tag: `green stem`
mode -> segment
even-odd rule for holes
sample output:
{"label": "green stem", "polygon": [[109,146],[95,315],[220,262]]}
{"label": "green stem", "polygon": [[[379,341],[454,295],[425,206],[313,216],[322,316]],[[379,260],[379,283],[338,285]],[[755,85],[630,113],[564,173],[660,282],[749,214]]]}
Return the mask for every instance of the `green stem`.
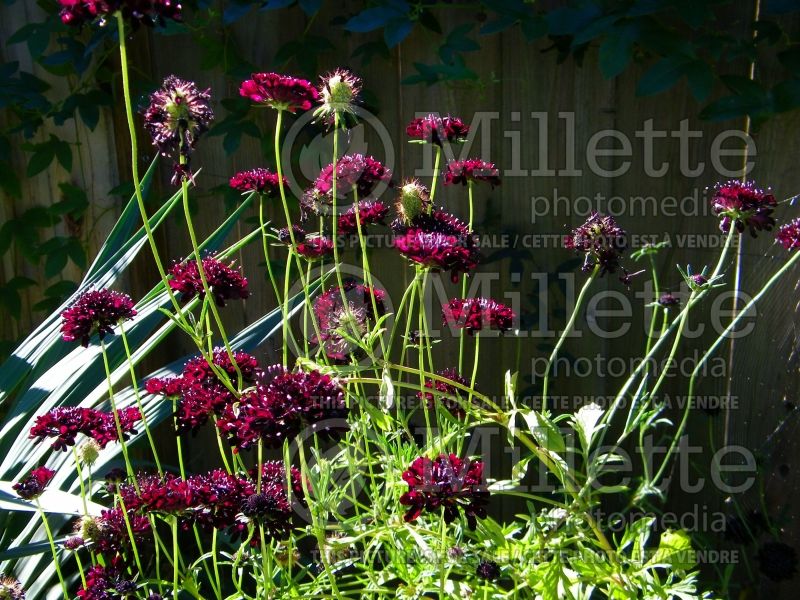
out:
{"label": "green stem", "polygon": [[106,378],[109,399],[119,441],[126,466],[127,473],[131,477],[138,492],[138,482],[134,474],[132,466],[129,459],[127,447],[115,400],[111,373],[107,353],[105,342],[101,339],[101,350]]}
{"label": "green stem", "polygon": [[[473,224],[473,183],[470,179],[468,186],[469,219],[468,226],[469,231],[472,232]],[[463,365],[465,338],[466,332],[464,328],[462,328],[459,335],[459,348],[458,371],[461,372]],[[460,299],[465,299],[467,295],[467,278],[466,273],[462,276],[461,293]]]}
{"label": "green stem", "polygon": [[435,145],[435,151],[434,166],[431,184],[430,199],[431,203],[433,203],[437,187],[437,183],[439,174],[439,169],[442,151],[440,146]]}
{"label": "green stem", "polygon": [[65,580],[62,573],[55,543],[53,535],[48,521],[46,515],[38,499],[35,499],[35,503],[43,523],[49,543],[54,562],[54,564],[62,589],[64,596],[64,600],[68,600],[70,598]]}
{"label": "green stem", "polygon": [[564,330],[561,334],[549,357],[546,368],[543,380],[542,402],[542,406],[545,407],[548,396],[549,380],[551,369],[560,349],[564,343],[567,337],[572,331],[587,293],[592,283],[599,273],[600,265],[598,264],[593,268],[592,272],[582,288],[576,300],[573,310]]}

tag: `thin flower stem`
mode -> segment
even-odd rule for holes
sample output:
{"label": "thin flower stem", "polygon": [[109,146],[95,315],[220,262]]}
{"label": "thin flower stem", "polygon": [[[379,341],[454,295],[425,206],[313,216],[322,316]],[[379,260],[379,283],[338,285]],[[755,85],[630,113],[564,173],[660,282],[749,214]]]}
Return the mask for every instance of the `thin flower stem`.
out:
{"label": "thin flower stem", "polygon": [[657,271],[654,258],[651,253],[648,258],[649,258],[654,289],[653,295],[655,304],[652,308],[652,314],[646,344],[645,355],[649,354],[652,344],[653,337],[655,330],[655,325],[658,319],[659,307],[657,304],[660,298],[660,292]]}
{"label": "thin flower stem", "polygon": [[186,480],[182,448],[181,435],[178,428],[177,417],[177,400],[173,399],[173,424],[175,431],[176,446],[179,466],[179,471],[182,479]]}
{"label": "thin flower stem", "polygon": [[[123,517],[130,542],[136,565],[139,573],[143,574],[144,572],[140,559],[138,550],[133,530],[130,522],[130,518],[128,512],[121,494],[117,491],[117,497]],[[145,585],[145,589],[147,592],[147,588]]]}
{"label": "thin flower stem", "polygon": [[433,203],[437,187],[437,183],[439,175],[439,169],[442,151],[440,146],[435,144],[435,152],[434,165],[431,184],[430,199],[431,203]]}
{"label": "thin flower stem", "polygon": [[133,480],[138,494],[138,483],[134,475],[133,469],[129,459],[127,445],[116,405],[111,373],[107,353],[105,342],[101,339],[101,349],[107,385],[109,399],[119,441],[126,466],[126,470],[128,474]]}
{"label": "thin flower stem", "polygon": [[[462,328],[459,335],[459,349],[458,370],[460,374],[463,367],[464,351],[466,330]],[[472,232],[473,224],[473,183],[470,179],[468,186],[469,219],[468,226],[469,231]],[[466,273],[462,276],[461,294],[460,298],[465,299],[467,295],[467,278]]]}
{"label": "thin flower stem", "polygon": [[572,313],[564,329],[556,343],[550,355],[546,366],[543,380],[542,401],[542,406],[546,406],[548,395],[550,373],[551,369],[560,349],[568,336],[572,331],[587,293],[592,283],[597,276],[600,270],[599,264],[593,268],[592,272],[582,288],[575,302]]}
{"label": "thin flower stem", "polygon": [[76,447],[74,446],[72,447],[73,457],[75,462],[78,479],[80,486],[82,503],[84,512],[84,515],[88,515],[88,508],[87,501],[86,490],[79,458]]}
{"label": "thin flower stem", "polygon": [[[181,188],[185,218],[197,266],[205,296],[216,323],[228,356],[237,374],[238,391],[242,389],[243,383],[243,376],[240,368],[237,363],[227,335],[214,297],[209,286],[192,219],[190,210],[187,177],[182,177],[181,182]],[[180,164],[185,164],[185,157],[181,151],[180,158]],[[209,330],[209,336],[213,332]]]}
{"label": "thin flower stem", "polygon": [[180,306],[169,284],[166,273],[159,255],[156,243],[149,222],[142,192],[142,186],[138,166],[138,146],[132,107],[133,106],[130,88],[129,69],[125,39],[126,33],[124,18],[121,11],[116,11],[118,31],[118,38],[124,100],[131,145],[131,170],[136,198],[143,224],[158,272],[179,319],[184,320]]}
{"label": "thin flower stem", "polygon": [[[741,321],[747,315],[774,284],[800,260],[800,252],[796,252],[794,256],[783,265],[766,283],[760,290],[745,306],[742,311],[738,312],[726,328],[697,362],[689,379],[689,387],[683,414],[678,430],[672,440],[663,462],[653,479],[654,485],[660,480],[686,428],[694,394],[694,390],[697,378],[703,367],[722,343]],[[732,226],[731,231],[735,230]]]}
{"label": "thin flower stem", "polygon": [[148,422],[139,391],[135,370],[129,343],[125,331],[124,326],[122,321],[119,322],[120,331],[120,335],[122,339],[126,355],[126,359],[128,364],[131,383],[133,389],[136,402],[142,417],[142,423],[149,442],[154,461],[156,465],[159,475],[163,475],[163,471],[153,437]]}
{"label": "thin flower stem", "polygon": [[64,596],[64,600],[69,600],[70,597],[66,583],[62,573],[53,534],[45,513],[37,497],[35,503],[41,518],[47,536],[54,562],[54,564],[62,589]]}
{"label": "thin flower stem", "polygon": [[171,520],[172,539],[173,547],[173,589],[174,597],[177,597],[179,588],[179,558],[180,554],[178,540],[178,520],[177,516],[173,516]]}
{"label": "thin flower stem", "polygon": [[[262,237],[262,245],[265,262],[270,282],[272,286],[278,305],[282,307],[282,312],[284,308],[279,288],[273,272],[268,249],[268,237],[266,227],[266,222],[264,218],[264,198],[263,194],[259,194],[259,220]],[[286,317],[285,312],[283,315],[285,320]]]}

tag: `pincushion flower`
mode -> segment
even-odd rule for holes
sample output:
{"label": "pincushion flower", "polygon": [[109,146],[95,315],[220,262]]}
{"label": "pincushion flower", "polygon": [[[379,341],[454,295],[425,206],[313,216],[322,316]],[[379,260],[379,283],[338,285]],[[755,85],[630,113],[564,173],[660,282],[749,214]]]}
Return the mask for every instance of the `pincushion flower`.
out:
{"label": "pincushion flower", "polygon": [[309,260],[316,260],[333,254],[333,241],[327,236],[316,234],[305,235],[302,241],[297,243],[296,250],[299,255]]}
{"label": "pincushion flower", "polygon": [[463,299],[455,298],[442,307],[443,323],[452,327],[465,329],[470,336],[485,329],[505,332],[512,329],[515,315],[512,309],[491,299],[483,298],[471,298]]}
{"label": "pincushion flower", "polygon": [[80,295],[72,305],[62,312],[61,334],[64,341],[74,341],[79,340],[84,347],[88,346],[91,336],[96,332],[102,341],[107,334],[113,334],[113,329],[120,321],[131,319],[137,314],[132,299],[126,294],[105,289],[87,291]]}
{"label": "pincushion flower", "polygon": [[430,143],[441,146],[445,143],[461,142],[465,141],[470,129],[460,118],[449,116],[441,117],[435,114],[430,114],[426,116],[415,118],[407,125],[406,130],[407,135],[414,140]]}
{"label": "pincushion flower", "polygon": [[195,507],[184,517],[184,524],[195,523],[207,530],[215,529],[222,530],[237,528],[237,516],[245,499],[255,492],[255,483],[249,479],[230,474],[220,469],[215,469],[208,473],[191,476],[188,481],[193,493]]}
{"label": "pincushion flower", "polygon": [[336,380],[317,371],[303,372],[290,372],[279,364],[267,369],[261,385],[242,394],[236,406],[227,406],[216,423],[220,431],[235,448],[248,449],[261,439],[269,447],[280,447],[285,440],[293,438],[305,427],[309,427],[314,433],[336,435],[342,426],[341,420],[347,415],[343,389]]}
{"label": "pincushion flower", "polygon": [[166,20],[182,21],[181,8],[180,2],[173,0],[57,0],[61,9],[59,15],[65,25],[79,27],[98,19],[102,20],[110,17],[117,11],[121,11],[124,19],[130,23],[135,29],[141,25],[152,26],[158,25],[163,26]]}
{"label": "pincushion flower", "polygon": [[496,562],[487,560],[481,560],[476,568],[476,576],[484,580],[493,581],[499,578],[501,573],[499,565]]}
{"label": "pincushion flower", "polygon": [[753,181],[743,182],[736,180],[732,180],[725,183],[718,183],[715,187],[714,195],[711,201],[713,214],[722,217],[720,224],[720,230],[728,234],[732,225],[740,233],[744,232],[745,228],[749,229],[752,236],[756,237],[757,231],[764,230],[770,231],[775,223],[772,214],[777,203],[773,194],[757,187]]}
{"label": "pincushion flower", "polygon": [[20,497],[26,500],[32,500],[38,498],[44,491],[55,475],[55,471],[43,466],[31,471],[28,476],[13,485],[12,487]]}
{"label": "pincushion flower", "polygon": [[[264,168],[256,168],[239,172],[230,178],[229,185],[233,189],[243,193],[250,192],[256,192],[270,198],[278,197],[280,190],[280,183],[278,174]],[[288,187],[288,180],[283,176],[283,185]]]}
{"label": "pincushion flower", "polygon": [[[102,554],[109,556],[121,555],[127,549],[131,547],[131,533],[137,546],[141,546],[149,539],[151,527],[148,517],[134,514],[131,510],[126,516],[120,507],[101,511],[100,516],[94,519],[94,527],[81,529],[90,532],[89,536],[84,539],[93,543],[93,547]],[[127,526],[130,525],[130,532]]]}
{"label": "pincushion flower", "polygon": [[[212,256],[206,256],[202,261],[203,270],[210,290],[217,305],[223,308],[227,300],[244,299],[249,298],[248,282],[241,272],[233,268],[233,262],[227,265]],[[174,263],[169,272],[172,277],[169,282],[171,288],[182,294],[182,300],[187,301],[197,295],[201,298],[205,297],[205,292],[196,259],[186,262]]]}
{"label": "pincushion flower", "polygon": [[800,248],[800,218],[796,218],[791,221],[781,226],[776,233],[776,239],[785,249],[792,250]]}
{"label": "pincushion flower", "polygon": [[337,69],[322,77],[319,90],[321,102],[319,108],[315,111],[315,115],[322,117],[325,122],[333,124],[337,115],[342,123],[341,118],[356,114],[356,105],[361,89],[362,84],[361,79],[346,69]]}
{"label": "pincushion flower", "polygon": [[462,459],[453,454],[441,454],[433,460],[425,456],[415,459],[407,470],[403,472],[402,477],[409,487],[409,491],[400,496],[400,504],[409,507],[404,517],[406,522],[413,522],[425,511],[438,515],[443,514],[446,523],[452,523],[462,511],[471,530],[476,529],[476,518],[486,518],[486,509],[489,499],[489,491],[483,479],[483,463],[479,460]]}
{"label": "pincushion flower", "polygon": [[[457,398],[469,395],[461,389],[446,381],[427,379],[425,381],[425,387],[435,391],[423,393],[419,392],[416,394],[419,399],[425,399],[429,408],[434,408],[437,403],[447,409],[450,413],[459,418],[465,417],[465,411],[460,401],[443,395],[452,396]],[[436,372],[436,374],[452,382],[468,387],[469,383],[465,378],[460,375],[456,369],[452,368],[447,368]]]}
{"label": "pincushion flower", "polygon": [[680,300],[675,296],[672,293],[666,292],[659,297],[658,303],[661,307],[668,308],[678,306],[680,305]]}
{"label": "pincushion flower", "polygon": [[200,136],[208,130],[210,122],[214,117],[210,104],[210,90],[201,91],[193,82],[182,80],[171,74],[164,81],[161,88],[151,94],[150,103],[144,112],[144,126],[151,136],[154,144],[163,156],[180,157],[180,167],[175,173],[173,184],[182,177],[192,178],[188,168],[190,154]]}
{"label": "pincushion flower", "polygon": [[407,181],[399,188],[400,194],[395,206],[398,216],[398,220],[408,226],[415,218],[424,213],[429,213],[432,207],[428,189],[417,180],[413,180]]}
{"label": "pincushion flower", "polygon": [[[187,361],[180,376],[174,377],[149,379],[145,384],[146,390],[150,393],[178,399],[175,415],[176,427],[179,434],[190,432],[194,434],[205,424],[212,415],[219,415],[226,406],[233,403],[236,399],[204,357],[198,356]],[[261,373],[261,369],[255,357],[242,351],[234,351],[235,367],[230,358],[226,349],[217,347],[213,350],[212,361],[214,365],[225,372],[232,381],[238,379],[237,366],[242,376],[243,384],[253,384]]]}
{"label": "pincushion flower", "polygon": [[388,207],[380,201],[374,201],[368,200],[359,202],[349,208],[345,213],[338,217],[337,226],[338,232],[343,235],[349,235],[357,232],[359,221],[362,228],[374,224],[383,224],[389,211]]}
{"label": "pincushion flower", "polygon": [[285,110],[292,113],[309,110],[318,100],[319,94],[313,85],[309,81],[290,76],[273,73],[253,73],[250,79],[243,82],[240,87],[240,95],[258,104],[264,104],[276,110]]}
{"label": "pincushion flower", "polygon": [[451,280],[457,281],[461,273],[468,273],[477,266],[480,256],[477,238],[466,225],[454,216],[440,209],[434,209],[429,213],[421,212],[407,223],[401,219],[394,220],[391,227],[398,235],[394,240],[394,245],[402,255],[413,262],[436,271],[447,271],[451,273]]}
{"label": "pincushion flower", "polygon": [[[351,341],[345,336],[359,338],[365,336],[376,320],[375,307],[379,317],[385,314],[385,291],[378,289],[374,289],[347,279],[343,284],[344,292],[338,287],[330,289],[320,294],[313,304],[313,308],[320,332],[320,339],[313,339],[314,343],[321,343],[328,358],[335,361],[345,361],[355,349]],[[344,294],[346,305],[342,297]]]}
{"label": "pincushion flower", "polygon": [[[372,156],[366,156],[362,154],[343,155],[336,163],[336,179],[337,201],[342,200],[355,191],[359,199],[366,199],[371,195],[380,191],[378,186],[390,184],[392,171]],[[310,189],[306,191],[301,199],[301,206],[304,211],[314,214],[324,214],[328,207],[332,206],[333,196],[333,162],[323,168]]]}
{"label": "pincushion flower", "polygon": [[[74,446],[77,434],[81,433],[95,441],[101,448],[105,448],[109,442],[118,440],[118,433],[113,413],[82,407],[58,407],[38,416],[28,435],[38,443],[47,438],[55,438],[51,445],[54,450],[65,450],[70,446]],[[129,407],[117,411],[123,435],[136,433],[135,426],[142,418],[140,410],[136,407]]]}
{"label": "pincushion flower", "polygon": [[21,584],[17,579],[3,575],[4,576],[0,576],[0,600],[25,600],[25,591]]}
{"label": "pincushion flower", "polygon": [[574,230],[564,240],[565,248],[572,249],[586,257],[582,269],[586,272],[593,270],[595,266],[599,266],[601,275],[615,272],[619,265],[619,261],[624,251],[627,247],[627,236],[625,231],[619,227],[612,217],[593,212],[584,224]]}
{"label": "pincushion flower", "polygon": [[86,572],[86,583],[77,593],[77,597],[82,600],[117,600],[127,597],[136,589],[136,585],[131,581],[122,578],[120,569],[113,563],[108,566],[95,565]]}
{"label": "pincushion flower", "polygon": [[493,163],[488,162],[478,159],[468,159],[464,160],[453,160],[448,163],[447,168],[444,174],[444,185],[463,184],[484,182],[490,184],[492,188],[501,184],[500,180],[499,171]]}

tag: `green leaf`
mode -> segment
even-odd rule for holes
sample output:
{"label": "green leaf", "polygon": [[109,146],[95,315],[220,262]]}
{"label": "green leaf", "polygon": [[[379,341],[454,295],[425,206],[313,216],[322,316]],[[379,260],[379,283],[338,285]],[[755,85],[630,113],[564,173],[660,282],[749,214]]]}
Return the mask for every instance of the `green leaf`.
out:
{"label": "green leaf", "polygon": [[685,72],[690,90],[693,96],[698,102],[702,102],[706,100],[711,92],[714,81],[714,76],[713,71],[709,64],[700,60],[696,60],[687,64],[685,68]]}
{"label": "green leaf", "polygon": [[654,566],[658,565],[665,566],[684,571],[693,569],[697,565],[696,555],[692,547],[691,540],[687,532],[680,530],[676,531],[672,530],[668,530],[661,535],[658,548],[654,555],[648,563],[648,566]]}
{"label": "green leaf", "polygon": [[687,59],[682,56],[671,56],[660,60],[646,71],[642,76],[637,84],[636,93],[637,96],[647,96],[656,94],[667,90],[674,86],[683,75]]}
{"label": "green leaf", "polygon": [[[57,489],[47,488],[37,500],[46,513],[66,515],[84,515],[84,503],[81,497]],[[37,508],[35,503],[21,499],[13,489],[14,482],[0,480],[0,509],[12,511],[36,512]],[[99,515],[103,506],[87,500],[86,507],[91,515]]]}
{"label": "green leaf", "polygon": [[599,51],[599,63],[603,76],[608,79],[614,78],[622,72],[630,62],[632,54],[633,45],[639,34],[639,26],[635,23],[629,23],[623,26],[611,30],[601,45]]}

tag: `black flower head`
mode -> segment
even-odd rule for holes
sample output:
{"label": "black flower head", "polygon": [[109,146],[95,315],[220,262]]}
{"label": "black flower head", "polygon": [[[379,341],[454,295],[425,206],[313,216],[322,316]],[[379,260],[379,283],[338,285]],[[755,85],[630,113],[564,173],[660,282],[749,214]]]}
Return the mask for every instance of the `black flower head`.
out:
{"label": "black flower head", "polygon": [[15,483],[12,487],[20,497],[26,500],[32,500],[38,498],[43,492],[55,475],[56,472],[46,467],[40,467],[31,471],[29,475],[19,482]]}
{"label": "black flower head", "polygon": [[210,104],[210,90],[201,91],[193,82],[182,80],[171,74],[164,81],[162,87],[151,94],[150,104],[144,112],[145,127],[153,139],[153,143],[164,156],[181,157],[179,175],[185,177],[190,177],[188,170],[189,157],[199,137],[207,130],[214,116]]}
{"label": "black flower head", "polygon": [[113,328],[122,320],[131,319],[137,314],[132,300],[128,295],[106,289],[87,291],[80,295],[75,302],[62,313],[62,322],[61,327],[62,339],[66,341],[80,341],[84,347],[88,346],[92,334],[97,332],[101,340],[108,334],[113,334]]}
{"label": "black flower head", "polygon": [[619,266],[619,261],[624,251],[627,247],[627,237],[625,231],[619,227],[612,217],[593,212],[584,224],[574,230],[564,241],[564,246],[569,249],[574,249],[578,254],[583,254],[585,258],[582,270],[586,272],[593,270],[595,266],[599,266],[601,275],[608,273],[614,273]]}
{"label": "black flower head", "polygon": [[500,576],[500,567],[496,562],[488,560],[481,560],[477,566],[476,571],[476,575],[481,579],[492,581],[498,579]]}

